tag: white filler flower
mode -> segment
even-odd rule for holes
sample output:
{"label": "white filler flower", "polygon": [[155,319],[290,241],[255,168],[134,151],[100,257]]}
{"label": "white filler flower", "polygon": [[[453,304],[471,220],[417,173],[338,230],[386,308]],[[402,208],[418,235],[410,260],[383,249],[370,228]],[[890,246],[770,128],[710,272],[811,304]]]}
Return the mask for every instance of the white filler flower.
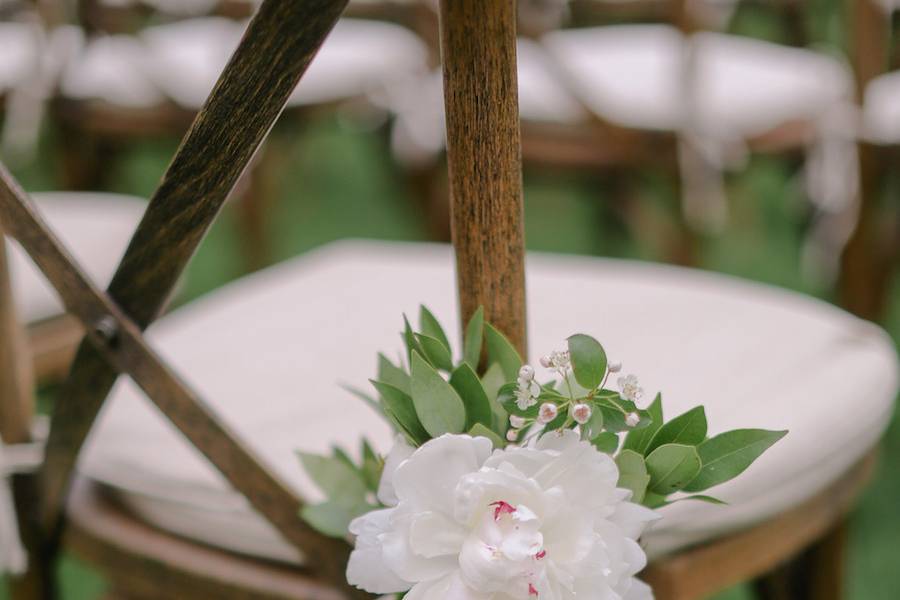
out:
{"label": "white filler flower", "polygon": [[379,595],[409,590],[405,600],[651,600],[651,589],[634,577],[646,564],[646,556],[636,541],[648,522],[656,518],[655,512],[628,501],[629,492],[616,488],[618,472],[613,460],[570,431],[547,434],[528,446],[494,451],[488,438],[448,434],[430,441],[414,451],[402,441],[388,455],[378,498],[390,508],[373,511],[352,521],[350,531],[358,537],[346,571],[350,584]]}

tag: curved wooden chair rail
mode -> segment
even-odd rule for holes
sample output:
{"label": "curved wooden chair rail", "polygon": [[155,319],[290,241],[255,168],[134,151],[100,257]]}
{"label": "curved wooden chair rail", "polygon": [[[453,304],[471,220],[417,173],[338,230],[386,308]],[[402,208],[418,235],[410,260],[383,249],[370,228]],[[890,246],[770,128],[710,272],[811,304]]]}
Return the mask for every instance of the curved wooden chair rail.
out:
{"label": "curved wooden chair rail", "polygon": [[[0,165],[0,220],[4,233],[17,239],[55,287],[70,313],[86,331],[53,411],[44,464],[37,475],[16,477],[13,484],[23,538],[31,559],[27,575],[10,581],[15,600],[54,598],[53,560],[65,542],[111,575],[117,592],[127,597],[251,597],[299,597],[304,598],[369,597],[348,587],[344,574],[349,545],[318,534],[296,516],[303,500],[268,470],[201,397],[186,386],[144,340],[142,332],[164,309],[177,279],[281,111],[296,84],[347,4],[347,0],[265,0],[163,177],[106,293],[96,287],[55,237],[22,189]],[[478,307],[526,356],[523,213],[515,57],[515,0],[442,0],[440,13],[453,235],[463,324]],[[88,486],[71,484],[79,452],[118,375],[126,373],[249,503],[307,557],[311,576],[215,551],[154,531],[101,501]],[[865,469],[858,469],[808,505],[747,532],[661,562],[649,573],[667,599],[680,600],[723,584],[711,576],[704,587],[690,588],[683,566],[694,560],[740,575],[751,575],[789,557],[835,524],[865,478]],[[30,443],[31,399],[30,361],[14,311],[3,251],[0,243],[0,372],[14,375],[0,380],[0,433],[7,444]],[[729,567],[727,552],[766,545],[769,559]]]}
{"label": "curved wooden chair rail", "polygon": [[[66,535],[66,547],[88,563],[103,565],[110,576],[110,597],[123,600],[166,597],[214,598],[224,600],[253,597],[268,600],[332,600],[345,596],[299,569],[238,555],[177,538],[157,530],[130,515],[104,494],[99,485],[78,479],[68,505],[69,524]],[[796,507],[762,523],[652,563],[641,576],[653,586],[657,600],[700,600],[733,585],[758,578],[799,555],[815,541],[838,527],[871,476],[875,463],[875,452],[868,456],[823,491]],[[827,580],[836,575],[827,568],[816,577]],[[829,596],[814,592],[810,597],[821,600]]]}

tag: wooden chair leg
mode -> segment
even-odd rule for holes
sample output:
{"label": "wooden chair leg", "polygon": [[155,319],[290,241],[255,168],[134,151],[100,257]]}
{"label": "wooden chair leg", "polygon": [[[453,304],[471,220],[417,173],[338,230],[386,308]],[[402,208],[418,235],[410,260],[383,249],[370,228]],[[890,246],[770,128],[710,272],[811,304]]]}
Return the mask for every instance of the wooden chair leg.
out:
{"label": "wooden chair leg", "polygon": [[846,551],[847,529],[846,521],[842,520],[824,536],[794,560],[753,583],[758,600],[841,600],[844,596],[845,587],[844,566]]}

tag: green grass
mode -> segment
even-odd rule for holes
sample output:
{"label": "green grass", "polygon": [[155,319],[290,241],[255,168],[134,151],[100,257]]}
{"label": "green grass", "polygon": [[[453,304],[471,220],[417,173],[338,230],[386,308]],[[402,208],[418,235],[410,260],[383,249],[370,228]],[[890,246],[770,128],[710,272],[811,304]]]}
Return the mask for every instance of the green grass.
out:
{"label": "green grass", "polygon": [[[272,151],[280,165],[270,223],[274,259],[283,260],[335,239],[350,237],[415,240],[427,237],[423,219],[401,175],[388,162],[383,138],[327,119],[300,130],[295,126],[278,127]],[[612,183],[608,178],[539,173],[525,174],[527,239],[531,249],[660,260],[664,253],[654,229],[672,221],[672,193],[666,181],[652,172]],[[800,248],[809,217],[796,181],[796,166],[779,160],[755,158],[744,172],[729,179],[730,217],[726,232],[704,242],[701,254],[703,267],[827,297],[829,288],[820,282],[804,280],[800,272]],[[894,600],[900,585],[896,546],[900,533],[900,471],[892,461],[900,452],[900,425],[896,421],[887,434],[883,464],[875,484],[867,493],[853,519],[849,565],[851,600]],[[245,270],[238,243],[235,211],[226,208],[190,265],[181,298],[193,299],[240,275]],[[126,153],[111,174],[112,190],[147,195],[152,191],[176,147],[175,140],[152,143]],[[103,586],[97,575],[70,559],[63,561],[60,574],[67,599],[98,598]],[[29,190],[53,188],[55,165],[52,139],[46,139],[40,163],[17,172]],[[640,231],[634,228],[635,213],[623,210],[613,189],[624,189],[639,198]],[[896,283],[887,324],[895,339],[900,338],[900,284]],[[716,600],[742,600],[750,597],[742,586],[718,596]],[[0,599],[6,598],[0,585]]]}

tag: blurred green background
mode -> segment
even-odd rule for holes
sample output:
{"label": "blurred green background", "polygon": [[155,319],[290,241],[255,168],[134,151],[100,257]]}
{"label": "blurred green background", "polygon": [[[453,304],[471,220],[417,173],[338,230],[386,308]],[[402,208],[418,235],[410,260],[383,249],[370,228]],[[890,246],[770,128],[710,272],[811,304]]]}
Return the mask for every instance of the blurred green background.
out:
{"label": "blurred green background", "polygon": [[[333,114],[302,125],[282,122],[274,131],[280,167],[268,224],[274,261],[283,260],[333,240],[349,237],[409,240],[427,240],[427,227],[407,182],[391,161],[382,134],[362,129]],[[831,300],[834,291],[826,284],[804,277],[801,267],[801,249],[812,215],[800,180],[797,160],[755,156],[741,173],[728,176],[729,219],[724,233],[703,240],[699,260],[701,267],[797,290]],[[598,176],[529,171],[525,174],[526,230],[528,249],[653,260],[666,259],[651,234],[633,235],[606,179]],[[885,439],[880,471],[852,518],[848,595],[851,600],[893,600],[900,597],[900,551],[896,548],[900,533],[900,467],[900,422],[895,418]],[[237,213],[227,206],[189,267],[180,301],[189,301],[245,273],[245,264],[238,239]],[[150,196],[178,144],[176,138],[138,144],[109,168],[110,191]],[[659,173],[628,173],[628,186],[637,197],[642,227],[664,226],[672,220],[674,190]],[[55,189],[59,167],[53,127],[49,123],[41,144],[40,161],[15,172],[29,191]],[[841,16],[834,0],[814,0],[807,34],[821,46],[838,52],[843,46]],[[68,557],[60,565],[65,599],[99,599],[105,587],[102,578]],[[738,14],[732,29],[772,40],[787,36],[775,15],[751,3]],[[890,311],[884,324],[896,341],[900,340],[900,279],[894,278]],[[717,600],[751,598],[746,588],[738,588],[721,595]],[[885,191],[888,198],[898,198],[896,176]],[[7,598],[4,586],[0,585],[0,600]]]}

